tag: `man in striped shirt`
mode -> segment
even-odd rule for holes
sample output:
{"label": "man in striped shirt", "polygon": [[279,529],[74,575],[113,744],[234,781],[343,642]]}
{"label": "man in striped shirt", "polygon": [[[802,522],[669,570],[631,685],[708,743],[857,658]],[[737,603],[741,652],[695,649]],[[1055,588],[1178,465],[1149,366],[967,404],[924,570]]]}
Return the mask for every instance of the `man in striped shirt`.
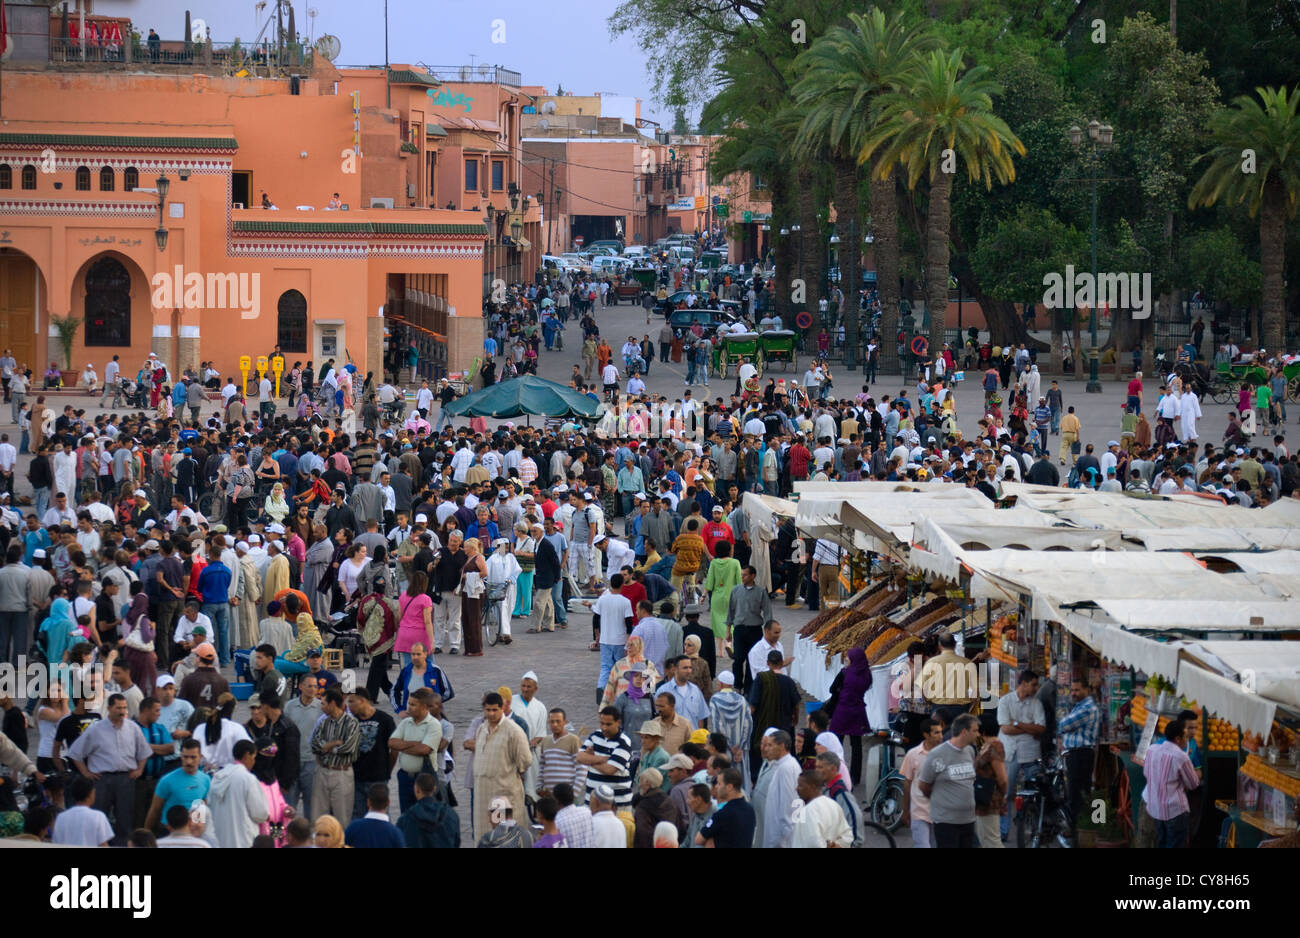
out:
{"label": "man in striped shirt", "polygon": [[350,818],[353,809],[354,793],[353,765],[359,753],[360,727],[358,720],[345,709],[342,689],[336,684],[325,689],[322,702],[324,716],[316,723],[310,739],[310,748],[315,755],[317,764],[312,793],[312,821],[324,814],[329,814],[337,818]]}
{"label": "man in striped shirt", "polygon": [[616,808],[630,806],[632,798],[632,780],[629,770],[632,748],[627,736],[622,733],[619,711],[610,705],[600,711],[600,730],[591,734],[583,744],[582,749],[577,755],[577,762],[588,769],[586,788],[589,796],[601,782],[610,785],[614,791]]}
{"label": "man in striped shirt", "polygon": [[1185,749],[1186,726],[1181,718],[1169,721],[1164,732],[1166,744],[1150,747],[1147,752],[1144,769],[1146,779],[1147,809],[1156,825],[1156,848],[1181,848],[1187,846],[1190,815],[1187,791],[1199,788],[1200,780]]}
{"label": "man in striped shirt", "polygon": [[576,757],[581,745],[580,740],[566,729],[566,712],[560,708],[552,708],[548,714],[548,735],[544,737],[539,745],[539,794],[553,794],[557,785],[564,783],[571,784],[575,789],[584,787],[586,770],[578,765]]}

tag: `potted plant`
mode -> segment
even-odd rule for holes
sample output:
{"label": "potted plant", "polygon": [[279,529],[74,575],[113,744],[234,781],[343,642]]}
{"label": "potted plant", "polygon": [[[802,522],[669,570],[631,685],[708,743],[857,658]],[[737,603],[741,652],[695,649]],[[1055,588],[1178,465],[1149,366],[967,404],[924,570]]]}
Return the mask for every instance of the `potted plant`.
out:
{"label": "potted plant", "polygon": [[51,316],[51,322],[57,331],[59,343],[62,350],[65,363],[65,369],[63,373],[63,382],[65,387],[75,386],[77,381],[77,375],[73,369],[72,360],[72,354],[76,333],[83,323],[83,319],[70,313],[65,316]]}

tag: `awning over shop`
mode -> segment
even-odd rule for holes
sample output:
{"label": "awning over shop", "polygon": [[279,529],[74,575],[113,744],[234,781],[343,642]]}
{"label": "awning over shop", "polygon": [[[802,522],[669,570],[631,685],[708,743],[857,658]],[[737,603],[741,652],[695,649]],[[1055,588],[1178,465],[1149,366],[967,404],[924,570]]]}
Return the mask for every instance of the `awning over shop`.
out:
{"label": "awning over shop", "polygon": [[1117,664],[1133,668],[1151,675],[1158,675],[1170,681],[1178,676],[1180,642],[1161,642],[1132,633],[1119,628],[1109,627],[1101,631],[1099,651],[1102,657]]}
{"label": "awning over shop", "polygon": [[[1115,623],[1126,629],[1157,631],[1180,629],[1195,631],[1282,631],[1300,628],[1300,604],[1283,601],[1271,601],[1261,598],[1253,600],[1226,600],[1203,598],[1186,598],[1176,595],[1170,598],[1119,599],[1099,598],[1095,602]],[[1215,584],[1211,581],[1205,586],[1212,590]]]}
{"label": "awning over shop", "polygon": [[1251,527],[1243,528],[1208,526],[1188,526],[1190,527],[1132,528],[1123,530],[1123,538],[1142,544],[1146,549],[1155,551],[1172,550],[1199,552],[1214,551],[1264,551],[1293,550],[1300,547],[1300,530],[1283,527]]}

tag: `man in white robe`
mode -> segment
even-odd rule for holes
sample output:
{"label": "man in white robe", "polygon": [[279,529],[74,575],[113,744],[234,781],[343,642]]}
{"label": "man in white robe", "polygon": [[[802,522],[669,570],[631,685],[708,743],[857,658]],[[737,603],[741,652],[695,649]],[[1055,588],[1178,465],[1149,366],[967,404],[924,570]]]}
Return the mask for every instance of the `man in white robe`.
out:
{"label": "man in white robe", "polygon": [[513,714],[523,720],[528,726],[529,745],[533,755],[533,761],[526,772],[524,778],[525,790],[531,798],[537,798],[537,784],[540,766],[540,745],[548,730],[547,726],[549,714],[546,705],[535,696],[539,683],[536,672],[529,670],[523,675],[520,682],[520,695],[513,701],[512,709]]}
{"label": "man in white robe", "polygon": [[505,595],[501,601],[500,634],[509,644],[510,632],[510,620],[516,597],[516,580],[523,571],[517,559],[510,549],[509,539],[502,537],[493,542],[493,550],[486,561],[487,571],[487,583],[495,587],[505,586]]}
{"label": "man in white robe", "polygon": [[1179,402],[1179,411],[1181,419],[1181,427],[1180,438],[1185,442],[1196,442],[1198,438],[1197,425],[1197,420],[1202,417],[1202,413],[1197,395],[1191,389],[1185,389]]}
{"label": "man in white robe", "polygon": [[793,827],[792,846],[796,848],[847,848],[852,846],[853,837],[843,811],[835,801],[822,794],[822,784],[815,771],[800,773],[797,783],[798,802],[793,807]]}

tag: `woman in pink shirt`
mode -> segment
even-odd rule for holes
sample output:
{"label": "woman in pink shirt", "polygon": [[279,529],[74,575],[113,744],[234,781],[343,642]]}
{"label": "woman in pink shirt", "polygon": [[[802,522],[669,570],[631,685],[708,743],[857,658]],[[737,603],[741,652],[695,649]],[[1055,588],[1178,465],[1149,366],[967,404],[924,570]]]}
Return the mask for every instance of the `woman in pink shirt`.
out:
{"label": "woman in pink shirt", "polygon": [[412,572],[408,588],[399,601],[399,621],[394,650],[400,653],[404,667],[410,664],[412,646],[418,643],[429,649],[435,648],[432,614],[433,601],[427,593],[428,579],[426,572],[417,570]]}

